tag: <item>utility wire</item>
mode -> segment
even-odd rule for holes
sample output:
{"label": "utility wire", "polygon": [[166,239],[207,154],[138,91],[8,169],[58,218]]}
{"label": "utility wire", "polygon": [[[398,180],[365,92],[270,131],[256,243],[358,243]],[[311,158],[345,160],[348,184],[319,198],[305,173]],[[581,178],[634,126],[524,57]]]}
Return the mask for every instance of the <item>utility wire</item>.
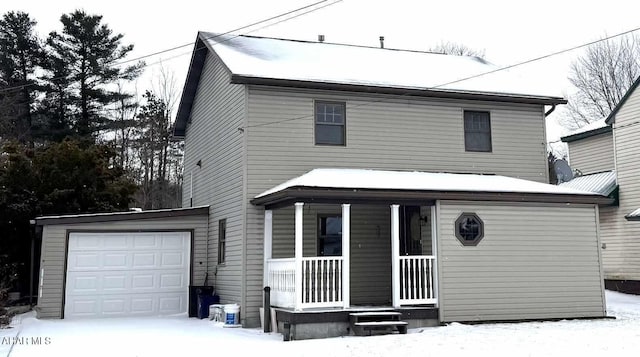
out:
{"label": "utility wire", "polygon": [[[206,38],[206,40],[214,39],[220,37],[236,32],[270,21],[277,19],[308,8],[313,7],[322,3],[329,1],[330,0],[322,0],[278,15],[243,26],[227,31],[223,33],[214,35]],[[114,64],[120,65],[141,60],[150,57],[173,51],[179,49],[190,46],[194,44],[194,42],[189,42],[184,44],[176,46],[148,54],[116,63]],[[343,0],[340,0],[330,4],[332,5]],[[323,8],[322,6],[317,9]],[[311,11],[318,10],[315,9]],[[273,24],[280,23],[277,22]]]}
{"label": "utility wire", "polygon": [[[549,58],[554,56],[572,51],[578,49],[586,47],[605,41],[632,33],[636,31],[640,30],[640,26],[636,28],[612,35],[601,39],[588,42],[566,49],[530,59],[510,65],[502,67],[475,75],[440,84],[431,87],[426,89],[434,89],[461,82],[487,75],[510,69],[527,64]],[[254,127],[258,127],[276,124],[298,120],[311,118],[315,115],[312,114],[303,116],[285,119],[277,121],[262,123],[241,127],[238,129],[242,130]],[[350,109],[372,104],[393,100],[395,98],[383,98],[385,99],[373,100],[360,104],[347,106],[345,109]],[[406,96],[410,93],[400,94],[399,96]]]}
{"label": "utility wire", "polygon": [[541,56],[534,58],[521,62],[503,67],[490,71],[467,77],[438,85],[433,88],[441,87],[480,77],[486,75],[509,69],[534,62],[568,52],[585,47],[587,47],[597,43],[622,36],[632,33],[636,31],[640,30],[640,27],[636,27],[636,28],[626,31],[601,39],[593,41],[562,50]]}
{"label": "utility wire", "polygon": [[[336,0],[336,1],[306,11],[284,19],[282,19],[276,22],[267,24],[263,26],[247,31],[242,34],[236,34],[212,44],[212,47],[228,42],[240,36],[245,35],[279,24],[302,16],[333,5],[343,1],[344,0]],[[191,54],[194,52],[208,48],[205,46],[201,46],[196,48],[192,51],[186,52],[167,58],[161,59],[158,61],[149,64],[145,64],[142,68],[147,67],[180,57]],[[205,37],[204,40],[215,39],[224,35],[229,34],[234,31],[230,31],[222,34],[217,34],[209,37]],[[190,45],[194,43],[190,43]]]}
{"label": "utility wire", "polygon": [[[231,30],[205,38],[205,40],[215,39],[239,31],[277,19],[302,11],[304,12],[295,15],[258,28],[244,33],[245,34],[251,33],[293,19],[338,3],[344,0],[338,0],[322,6],[316,6],[330,0],[322,0],[305,6],[276,15],[266,19],[262,20]],[[189,46],[194,45],[194,41],[158,51],[131,59],[113,63],[116,65],[121,65],[154,56],[177,50]],[[10,87],[1,88],[0,93],[23,89],[29,87],[36,85],[35,83],[28,83]],[[139,68],[145,68],[162,62],[162,60],[148,64],[144,64]],[[238,34],[217,43],[224,43],[244,34]],[[192,53],[191,51],[171,57],[164,60],[169,60]],[[63,76],[48,79],[51,81],[67,78]],[[206,47],[195,48],[196,51]]]}

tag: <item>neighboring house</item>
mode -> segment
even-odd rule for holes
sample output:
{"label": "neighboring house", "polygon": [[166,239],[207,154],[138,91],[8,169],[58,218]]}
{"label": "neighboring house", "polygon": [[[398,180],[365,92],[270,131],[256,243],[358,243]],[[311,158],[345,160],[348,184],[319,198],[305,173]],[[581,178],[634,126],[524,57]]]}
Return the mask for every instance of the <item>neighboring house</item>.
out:
{"label": "neighboring house", "polygon": [[600,231],[603,247],[602,254],[607,288],[624,291],[640,293],[640,221],[640,179],[640,157],[638,153],[640,147],[640,93],[637,89],[640,83],[640,77],[633,85],[608,117],[587,126],[561,139],[569,145],[569,157],[571,167],[585,175],[568,182],[564,186],[582,189],[590,189],[585,186],[600,187],[592,191],[604,194],[612,194],[617,200],[614,205],[600,207]]}
{"label": "neighboring house", "polygon": [[[191,284],[202,284],[204,270],[224,303],[240,303],[243,326],[258,326],[264,286],[271,286],[271,305],[277,307],[276,318],[286,338],[334,336],[348,334],[350,314],[355,311],[392,310],[413,327],[451,321],[494,321],[606,316],[598,234],[598,206],[612,201],[598,194],[549,185],[544,126],[545,107],[566,103],[564,98],[546,95],[505,70],[478,77],[497,68],[479,58],[377,48],[267,38],[199,33],[175,124],[174,137],[185,139],[184,207],[208,206],[208,238],[192,253],[204,255],[192,262]],[[50,291],[41,298],[41,314],[60,315],[64,268],[57,264],[50,280],[45,271],[43,285]],[[57,237],[55,259],[64,262],[64,240]],[[44,251],[50,237],[43,235]]]}

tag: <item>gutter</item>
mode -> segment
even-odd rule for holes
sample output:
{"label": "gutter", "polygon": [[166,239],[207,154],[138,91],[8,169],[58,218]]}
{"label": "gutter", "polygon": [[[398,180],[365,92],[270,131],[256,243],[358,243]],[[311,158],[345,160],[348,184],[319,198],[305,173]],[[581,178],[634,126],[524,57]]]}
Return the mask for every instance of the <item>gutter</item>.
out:
{"label": "gutter", "polygon": [[466,91],[445,90],[441,90],[430,88],[415,88],[385,87],[362,84],[354,84],[300,80],[256,77],[234,74],[231,75],[231,84],[265,85],[269,86],[295,88],[327,90],[396,95],[421,97],[492,101],[525,104],[548,105],[567,104],[567,100],[559,97],[529,96],[527,95],[515,95]]}

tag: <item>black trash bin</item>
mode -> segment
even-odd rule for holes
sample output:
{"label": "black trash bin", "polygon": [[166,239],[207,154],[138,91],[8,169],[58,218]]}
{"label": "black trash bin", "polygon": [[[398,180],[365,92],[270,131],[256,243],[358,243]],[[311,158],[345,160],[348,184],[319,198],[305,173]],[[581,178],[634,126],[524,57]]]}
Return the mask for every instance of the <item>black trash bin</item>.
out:
{"label": "black trash bin", "polygon": [[211,295],[205,295],[198,295],[197,299],[198,301],[198,315],[197,317],[201,319],[209,317],[209,307],[214,304],[219,304],[220,300],[219,296],[215,294]]}
{"label": "black trash bin", "polygon": [[189,286],[189,317],[198,317],[198,295],[205,295],[212,296],[214,291],[214,286]]}

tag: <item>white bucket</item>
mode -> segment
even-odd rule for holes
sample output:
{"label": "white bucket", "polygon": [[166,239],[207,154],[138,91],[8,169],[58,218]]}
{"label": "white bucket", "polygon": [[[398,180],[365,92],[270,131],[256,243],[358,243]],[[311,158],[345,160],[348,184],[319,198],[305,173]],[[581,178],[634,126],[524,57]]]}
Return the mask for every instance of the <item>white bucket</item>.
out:
{"label": "white bucket", "polygon": [[240,321],[239,316],[240,310],[240,306],[237,304],[229,304],[224,306],[225,318],[225,324],[228,325],[238,325]]}

